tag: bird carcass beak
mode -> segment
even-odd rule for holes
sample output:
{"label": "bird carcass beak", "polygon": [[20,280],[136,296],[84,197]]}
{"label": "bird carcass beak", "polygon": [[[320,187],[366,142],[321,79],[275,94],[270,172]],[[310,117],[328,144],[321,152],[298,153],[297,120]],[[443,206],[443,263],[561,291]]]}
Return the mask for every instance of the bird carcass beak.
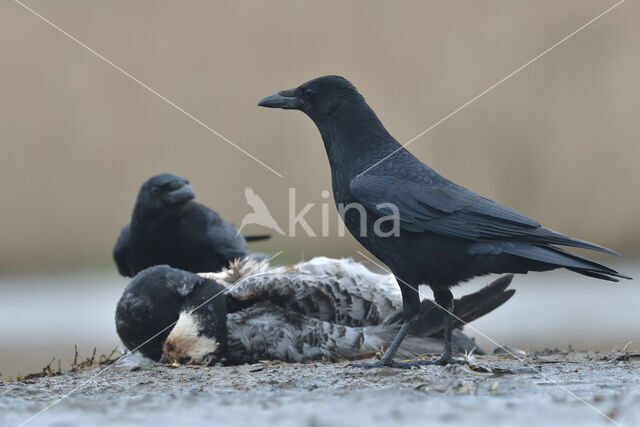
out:
{"label": "bird carcass beak", "polygon": [[273,108],[294,109],[298,109],[302,106],[302,102],[295,94],[296,89],[291,89],[285,90],[272,94],[262,99],[258,104],[258,106]]}

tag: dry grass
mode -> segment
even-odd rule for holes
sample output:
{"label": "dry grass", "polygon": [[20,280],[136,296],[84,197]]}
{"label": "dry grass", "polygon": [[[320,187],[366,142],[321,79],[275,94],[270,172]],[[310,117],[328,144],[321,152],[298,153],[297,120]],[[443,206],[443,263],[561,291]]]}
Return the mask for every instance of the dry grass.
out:
{"label": "dry grass", "polygon": [[[95,346],[90,357],[80,358],[77,345],[74,345],[74,357],[68,361],[70,368],[66,370],[62,370],[62,360],[53,356],[51,361],[38,372],[17,375],[14,381],[26,382],[40,378],[57,376],[89,370],[98,367],[115,363],[121,355],[118,352],[118,348],[114,348],[109,354],[102,354],[96,358],[96,350]],[[13,381],[13,380],[0,374],[0,380],[5,381]],[[57,359],[57,368],[52,367]]]}

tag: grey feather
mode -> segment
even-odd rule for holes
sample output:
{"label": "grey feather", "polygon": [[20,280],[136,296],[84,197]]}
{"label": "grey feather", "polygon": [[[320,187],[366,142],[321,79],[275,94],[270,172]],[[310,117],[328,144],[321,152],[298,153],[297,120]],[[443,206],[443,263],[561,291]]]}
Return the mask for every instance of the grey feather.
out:
{"label": "grey feather", "polygon": [[[227,295],[241,302],[244,309],[227,314],[227,328],[229,336],[227,362],[232,363],[249,363],[267,359],[300,362],[322,359],[331,360],[360,358],[370,356],[387,347],[400,328],[402,317],[401,295],[392,275],[373,273],[361,264],[349,259],[333,259],[319,257],[293,266],[271,268],[263,264],[244,259],[221,273],[206,274],[229,286]],[[398,350],[401,357],[410,358],[427,353],[436,353],[442,350],[441,312],[430,300],[423,300],[424,317]],[[463,321],[469,321],[492,310],[510,298],[514,291],[506,290],[513,276],[508,276],[461,300],[461,310],[456,312]],[[459,352],[471,351],[477,344],[457,328],[453,336],[453,348]],[[473,304],[464,303],[473,299]]]}
{"label": "grey feather", "polygon": [[[400,324],[388,325],[381,324],[362,327],[347,326],[321,320],[283,309],[268,302],[262,302],[242,311],[229,314],[227,318],[228,340],[228,350],[227,363],[254,363],[261,360],[279,360],[297,363],[323,359],[330,361],[355,359],[370,356],[387,347],[399,329]],[[442,348],[442,339],[429,337],[409,336],[398,351],[402,357],[411,358],[422,354],[439,352]],[[453,345],[459,351],[469,351],[476,344],[457,329]]]}

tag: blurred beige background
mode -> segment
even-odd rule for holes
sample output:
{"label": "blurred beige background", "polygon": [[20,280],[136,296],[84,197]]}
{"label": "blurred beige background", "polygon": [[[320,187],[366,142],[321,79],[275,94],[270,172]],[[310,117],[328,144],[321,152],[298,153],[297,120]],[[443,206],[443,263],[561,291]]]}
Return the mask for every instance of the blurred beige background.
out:
{"label": "blurred beige background", "polygon": [[[248,210],[242,190],[249,185],[266,201],[283,228],[287,222],[287,188],[296,187],[299,207],[308,202],[322,203],[321,191],[330,188],[329,169],[321,139],[312,122],[301,114],[257,108],[256,102],[267,94],[327,73],[343,74],[358,87],[398,141],[407,141],[613,4],[601,1],[377,2],[291,2],[27,1],[28,5],[284,175],[279,178],[13,2],[0,3],[1,102],[2,155],[0,159],[0,271],[9,272],[111,266],[110,251],[119,230],[128,220],[138,187],[150,175],[168,170],[189,177],[201,200],[237,224]],[[637,212],[640,207],[640,146],[638,139],[640,54],[639,4],[628,1],[409,146],[419,158],[457,182],[529,214],[551,228],[612,247],[630,255],[639,254]],[[358,246],[351,238],[307,239],[300,228],[295,239],[277,236],[259,249],[287,248],[292,258],[319,254],[350,255]],[[320,230],[321,210],[318,204],[307,217],[313,228]],[[332,232],[338,228],[332,205]],[[259,226],[246,231],[264,232]]]}
{"label": "blurred beige background", "polygon": [[[329,169],[321,139],[312,121],[298,113],[261,109],[255,105],[263,96],[324,74],[342,74],[358,87],[395,137],[404,143],[608,8],[614,1],[542,1],[270,2],[25,0],[28,5],[285,176],[281,179],[10,0],[0,3],[0,118],[2,153],[0,157],[0,317],[1,329],[0,369],[6,376],[39,369],[54,355],[69,359],[75,343],[87,354],[94,345],[107,353],[118,341],[113,329],[113,309],[127,280],[117,277],[110,252],[120,228],[128,221],[139,184],[153,174],[168,171],[188,176],[200,199],[237,224],[248,211],[243,192],[249,185],[266,201],[275,218],[286,228],[288,216],[288,188],[296,188],[298,209],[308,202],[317,204],[305,218],[317,232],[321,229],[322,191],[330,188]],[[409,146],[418,157],[454,181],[529,214],[551,228],[622,251],[627,261],[593,255],[632,275],[640,274],[640,229],[637,218],[640,205],[638,124],[640,116],[639,4],[629,0]],[[607,349],[637,337],[636,283],[611,288],[596,281],[562,272],[518,278],[516,299],[478,323],[483,331],[502,342],[532,349],[571,343]],[[331,238],[307,238],[300,227],[295,238],[276,235],[271,241],[251,246],[263,252],[285,250],[279,262],[290,262],[315,255],[354,256],[359,246],[349,235],[338,239],[336,210],[331,206]],[[245,232],[265,232],[255,225]]]}

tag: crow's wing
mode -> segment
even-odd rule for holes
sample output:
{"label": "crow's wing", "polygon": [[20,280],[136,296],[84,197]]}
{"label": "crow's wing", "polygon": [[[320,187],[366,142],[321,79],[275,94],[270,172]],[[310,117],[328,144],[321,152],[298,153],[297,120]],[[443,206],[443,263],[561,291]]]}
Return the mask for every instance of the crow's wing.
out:
{"label": "crow's wing", "polygon": [[119,273],[123,276],[133,277],[136,273],[134,269],[131,265],[129,239],[130,231],[130,224],[127,224],[121,231],[113,250],[113,257]]}
{"label": "crow's wing", "polygon": [[234,226],[223,218],[215,211],[208,209],[207,215],[208,217],[208,223],[206,235],[208,243],[212,251],[229,260],[244,257],[247,253],[247,244],[245,239],[242,235],[238,233]]}
{"label": "crow's wing", "polygon": [[613,250],[581,240],[572,238],[543,227],[536,221],[516,211],[466,189],[430,171],[430,174],[413,174],[402,177],[391,175],[362,175],[350,181],[350,191],[355,198],[367,208],[379,215],[399,217],[401,229],[413,232],[432,232],[450,237],[475,241],[505,240],[538,244],[555,244],[580,247],[616,254]]}

